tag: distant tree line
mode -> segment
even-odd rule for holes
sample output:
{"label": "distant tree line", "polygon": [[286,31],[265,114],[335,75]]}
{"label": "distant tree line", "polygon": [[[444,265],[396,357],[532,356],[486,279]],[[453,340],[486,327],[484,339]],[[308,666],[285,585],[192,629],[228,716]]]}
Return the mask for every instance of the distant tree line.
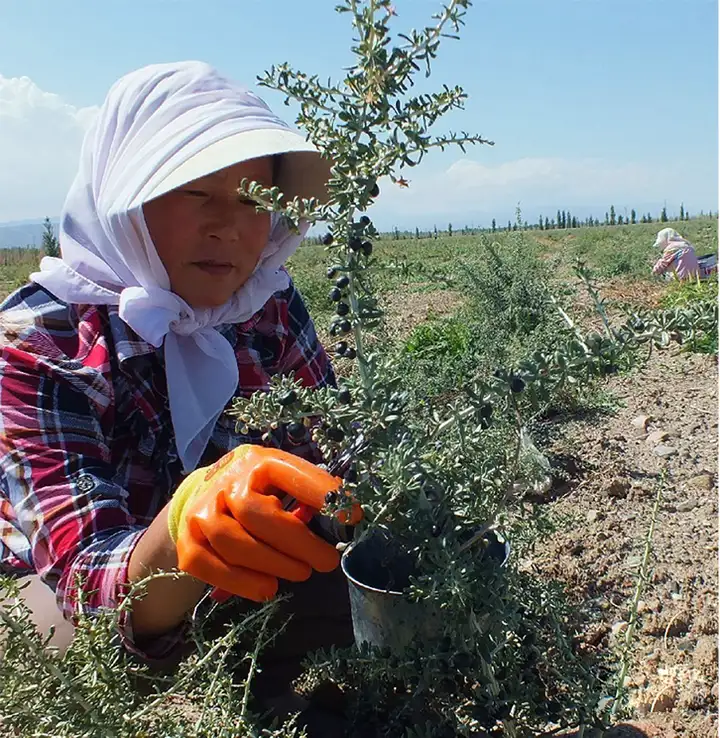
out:
{"label": "distant tree line", "polygon": [[[456,234],[471,235],[477,233],[494,233],[500,231],[571,229],[575,228],[643,224],[647,223],[691,220],[689,212],[681,203],[678,217],[669,217],[665,206],[655,218],[650,212],[640,214],[634,209],[624,215],[618,213],[612,204],[602,220],[593,216],[581,218],[566,210],[558,210],[554,218],[541,215],[536,223],[529,223],[521,218],[518,210],[515,222],[508,220],[507,225],[498,225],[497,220],[493,218],[490,227],[472,227],[454,228],[451,222],[445,232],[439,231],[436,225],[432,231],[422,230],[416,227],[414,232],[406,230],[393,229],[392,234],[395,240],[411,238],[436,238],[440,235],[449,236]],[[701,210],[699,216],[704,215]]]}
{"label": "distant tree line", "polygon": [[[567,210],[558,210],[553,218],[541,215],[536,223],[530,223],[526,220],[522,219],[520,209],[517,209],[515,222],[508,220],[507,224],[499,225],[494,217],[489,227],[466,226],[459,228],[449,223],[446,230],[441,230],[436,226],[431,230],[424,230],[417,227],[413,230],[402,230],[395,227],[390,233],[382,234],[395,240],[437,238],[441,236],[468,235],[509,231],[569,229],[590,227],[617,226],[654,223],[664,223],[690,220],[690,213],[682,202],[677,216],[668,215],[667,207],[663,207],[658,216],[654,216],[649,212],[639,214],[634,208],[628,213],[620,214],[612,204],[602,220],[591,215],[583,218],[579,217]],[[713,216],[718,217],[718,213],[700,211],[697,217]],[[306,242],[313,243],[320,243],[320,237],[310,237]]]}

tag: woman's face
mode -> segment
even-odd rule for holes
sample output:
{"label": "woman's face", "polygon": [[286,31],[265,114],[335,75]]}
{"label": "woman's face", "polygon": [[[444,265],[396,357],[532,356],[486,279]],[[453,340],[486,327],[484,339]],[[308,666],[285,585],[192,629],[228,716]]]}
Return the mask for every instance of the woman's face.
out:
{"label": "woman's face", "polygon": [[222,306],[250,277],[267,243],[270,229],[270,213],[256,213],[255,203],[238,197],[237,189],[242,179],[254,180],[268,187],[272,186],[272,157],[263,157],[234,165],[184,185],[145,204],[143,214],[153,243],[170,279],[171,289],[193,308]]}

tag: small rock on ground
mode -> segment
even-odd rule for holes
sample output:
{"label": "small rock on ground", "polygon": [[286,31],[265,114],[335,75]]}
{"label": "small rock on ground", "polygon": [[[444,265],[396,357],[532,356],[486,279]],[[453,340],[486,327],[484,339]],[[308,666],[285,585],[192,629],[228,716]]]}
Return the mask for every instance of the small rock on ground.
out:
{"label": "small rock on ground", "polygon": [[713,476],[710,474],[703,474],[692,477],[687,482],[692,486],[701,489],[709,491],[713,489],[714,483]]}
{"label": "small rock on ground", "polygon": [[669,432],[662,430],[657,430],[648,434],[646,441],[649,445],[653,445],[661,443],[669,438]]}
{"label": "small rock on ground", "polygon": [[613,478],[605,487],[605,492],[607,496],[615,498],[623,498],[627,497],[630,487],[630,483],[626,480],[618,478]]}

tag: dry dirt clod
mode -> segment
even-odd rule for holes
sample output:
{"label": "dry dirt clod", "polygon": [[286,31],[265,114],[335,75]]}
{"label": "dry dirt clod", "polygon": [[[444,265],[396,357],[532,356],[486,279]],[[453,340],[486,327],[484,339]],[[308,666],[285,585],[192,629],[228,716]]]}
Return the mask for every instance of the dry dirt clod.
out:
{"label": "dry dirt clod", "polygon": [[585,636],[585,641],[588,645],[597,646],[607,635],[610,629],[608,628],[606,624],[602,623],[590,628]]}
{"label": "dry dirt clod", "polygon": [[614,498],[619,498],[621,499],[627,497],[630,487],[629,481],[618,478],[614,478],[606,485],[604,491],[607,496]]}
{"label": "dry dirt clod", "polygon": [[667,685],[655,696],[651,704],[650,709],[650,713],[659,712],[667,712],[673,709],[677,700],[677,692],[674,685]]}
{"label": "dry dirt clod", "polygon": [[586,517],[588,523],[593,523],[599,520],[602,516],[601,512],[595,509],[592,509],[587,512]]}
{"label": "dry dirt clod", "polygon": [[692,486],[700,489],[709,491],[713,489],[714,483],[713,476],[710,474],[703,474],[692,477],[688,480],[688,484]]}
{"label": "dry dirt clod", "polygon": [[643,433],[643,434],[647,432],[647,424],[654,418],[650,415],[646,415],[642,414],[636,417],[631,421],[631,425],[635,428]]}
{"label": "dry dirt clod", "polygon": [[667,431],[661,430],[651,431],[647,436],[646,441],[649,445],[655,445],[660,443],[668,439],[670,435]]}
{"label": "dry dirt clod", "polygon": [[668,458],[677,454],[678,450],[674,447],[663,444],[660,444],[653,449],[655,455],[661,458]]}
{"label": "dry dirt clod", "polygon": [[696,642],[693,638],[686,637],[681,639],[677,642],[676,647],[679,651],[687,652],[693,650]]}
{"label": "dry dirt clod", "polygon": [[687,615],[678,613],[669,619],[665,628],[665,637],[674,637],[681,636],[688,632],[690,626],[688,620]]}

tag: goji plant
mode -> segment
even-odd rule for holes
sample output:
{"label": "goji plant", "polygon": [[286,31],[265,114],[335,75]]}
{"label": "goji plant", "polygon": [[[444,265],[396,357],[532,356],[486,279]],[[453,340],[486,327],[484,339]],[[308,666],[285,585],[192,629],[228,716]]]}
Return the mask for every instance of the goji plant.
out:
{"label": "goji plant", "polygon": [[[334,161],[328,203],[296,199],[286,203],[280,191],[245,181],[240,188],[264,208],[283,212],[290,221],[326,222],[328,297],[336,306],[329,332],[338,339],[332,351],[343,369],[351,361],[352,371],[340,387],[308,391],[290,377],[277,377],[271,392],[236,402],[231,412],[241,430],[262,429],[268,442],[272,433],[311,434],[328,461],[347,451],[353,460],[345,472],[345,492],[363,503],[367,521],[356,530],[356,540],[379,531],[413,564],[405,596],[440,616],[437,628],[400,651],[363,645],[345,653],[317,654],[308,678],[332,678],[350,693],[357,722],[385,735],[482,735],[484,730],[524,736],[556,727],[591,724],[601,689],[591,667],[573,645],[572,617],[556,584],[542,581],[518,564],[547,525],[524,501],[524,490],[546,474],[545,459],[531,441],[526,420],[559,382],[572,375],[565,366],[550,368],[548,360],[496,371],[493,376],[468,383],[441,412],[412,400],[376,332],[384,313],[374,289],[376,229],[368,212],[379,195],[381,177],[391,186],[412,187],[404,172],[418,165],[430,149],[491,143],[480,135],[432,132],[445,113],[463,106],[465,95],[460,87],[413,95],[414,76],[424,71],[427,77],[443,38],[457,38],[470,2],[458,0],[447,3],[424,30],[392,34],[398,13],[388,0],[347,1],[337,7],[353,24],[355,61],[340,82],[324,81],[281,64],[259,80],[299,104],[298,122],[319,150]],[[582,371],[592,375],[603,348],[586,350]],[[510,540],[510,560],[490,553]],[[328,499],[328,512],[344,504],[346,495]]]}
{"label": "goji plant", "polygon": [[[443,403],[425,402],[413,391],[382,335],[384,312],[374,284],[382,267],[374,249],[379,236],[369,213],[386,185],[413,188],[409,173],[431,149],[490,144],[484,137],[463,132],[433,133],[444,114],[463,107],[463,89],[446,86],[436,93],[413,94],[417,74],[429,75],[442,41],[460,34],[470,0],[449,0],[425,29],[405,33],[395,30],[400,17],[389,0],[344,0],[335,10],[347,16],[354,30],[353,62],[340,81],[323,81],[280,64],[259,80],[299,104],[298,124],[334,163],[327,202],[284,198],[280,190],[245,181],[241,194],[255,198],[260,209],[282,212],[291,224],[303,220],[326,225],[328,298],[334,306],[332,352],[344,378],[338,387],[310,391],[292,376],[275,377],[270,390],[239,401],[229,410],[243,433],[258,429],[267,443],[283,432],[300,441],[310,434],[328,462],[345,455],[343,492],[327,499],[327,513],[344,506],[351,495],[362,503],[367,517],[355,530],[355,543],[380,534],[413,566],[402,591],[428,622],[403,649],[366,645],[314,654],[301,688],[331,678],[348,696],[353,735],[428,738],[432,736],[547,735],[571,728],[603,724],[613,687],[606,669],[585,650],[579,636],[584,614],[568,604],[560,584],[541,577],[531,555],[552,531],[548,517],[530,503],[528,492],[548,483],[548,461],[532,440],[533,425],[561,395],[638,361],[643,347],[664,347],[674,340],[697,341],[717,332],[717,304],[630,313],[622,323],[612,318],[588,270],[576,267],[604,324],[600,332],[585,332],[549,291],[533,289],[532,300],[552,304],[563,322],[551,346],[535,349],[512,365],[467,377]],[[1,612],[0,631],[7,643],[0,661],[0,724],[19,735],[260,735],[249,712],[249,683],[234,685],[230,666],[234,642],[246,631],[257,636],[257,648],[248,655],[252,672],[273,605],[264,605],[213,643],[198,636],[197,651],[172,678],[159,678],[144,698],[134,686],[150,675],[122,657],[115,638],[118,611],[93,620],[81,615],[76,639],[64,656],[48,652],[20,604]],[[288,726],[261,733],[283,738],[296,734]],[[2,580],[0,588],[13,596],[18,584]]]}

